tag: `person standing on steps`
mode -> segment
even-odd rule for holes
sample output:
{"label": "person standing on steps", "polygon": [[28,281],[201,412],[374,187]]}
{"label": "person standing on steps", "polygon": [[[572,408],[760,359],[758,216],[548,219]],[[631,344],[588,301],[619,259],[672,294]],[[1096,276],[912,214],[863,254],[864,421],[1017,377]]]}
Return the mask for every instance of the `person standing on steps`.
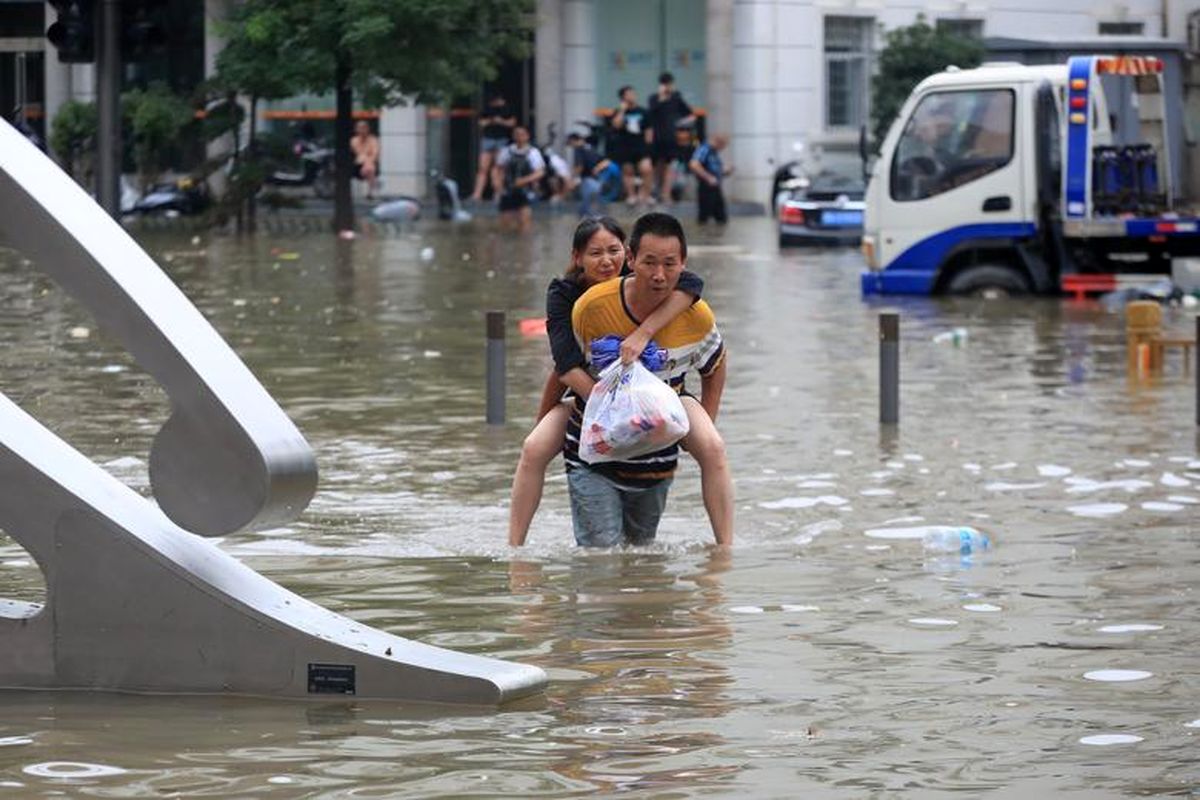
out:
{"label": "person standing on steps", "polygon": [[[468,199],[477,202],[481,200],[499,152],[511,141],[513,132],[517,124],[517,118],[502,94],[496,93],[489,100],[481,112],[478,120],[481,131],[480,147],[475,185],[472,193]],[[498,185],[492,184],[493,193],[498,194],[501,189]]]}
{"label": "person standing on steps", "polygon": [[653,170],[651,162],[649,145],[653,134],[647,126],[647,110],[638,104],[636,91],[630,86],[622,86],[618,92],[619,105],[609,119],[610,127],[614,130],[613,145],[616,152],[610,155],[622,168],[625,184],[626,202],[630,205],[639,204],[646,205],[649,201]]}
{"label": "person standing on steps", "polygon": [[677,137],[679,128],[694,123],[697,117],[676,88],[673,73],[663,72],[659,77],[657,91],[649,98],[648,113],[652,135],[651,152],[657,198],[662,202],[670,198],[670,173],[679,155]]}

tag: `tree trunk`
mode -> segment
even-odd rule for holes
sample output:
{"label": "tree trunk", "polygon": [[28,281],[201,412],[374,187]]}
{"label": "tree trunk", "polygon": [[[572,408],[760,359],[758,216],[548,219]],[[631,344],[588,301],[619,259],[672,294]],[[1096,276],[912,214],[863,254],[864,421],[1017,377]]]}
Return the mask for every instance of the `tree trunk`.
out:
{"label": "tree trunk", "polygon": [[[256,135],[257,107],[258,99],[257,95],[251,95],[248,125],[248,138],[247,149],[254,164],[257,165],[259,161],[257,150]],[[245,205],[246,213],[246,228],[248,232],[256,232],[257,222],[257,196],[260,186],[254,186],[247,194]]]}
{"label": "tree trunk", "polygon": [[337,232],[354,230],[354,211],[352,202],[351,185],[353,162],[350,146],[350,140],[353,132],[352,107],[353,98],[351,84],[352,66],[350,54],[340,48],[336,55],[335,76],[336,110],[335,133],[335,175],[334,228]]}

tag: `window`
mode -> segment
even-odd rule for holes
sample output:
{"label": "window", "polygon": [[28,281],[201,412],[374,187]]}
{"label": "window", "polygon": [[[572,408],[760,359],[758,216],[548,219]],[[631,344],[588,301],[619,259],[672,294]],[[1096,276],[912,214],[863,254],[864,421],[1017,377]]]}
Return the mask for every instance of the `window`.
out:
{"label": "window", "polygon": [[936,20],[936,28],[953,36],[978,40],[983,38],[984,21],[980,19],[944,18]]}
{"label": "window", "polygon": [[1014,121],[1014,97],[1011,89],[932,93],[922,98],[903,129],[891,166],[891,197],[898,201],[915,201],[935,196],[976,180],[1007,165],[1012,157]]}
{"label": "window", "polygon": [[871,42],[874,22],[872,18],[831,16],[824,19],[824,39],[826,78],[826,128],[855,128],[867,122],[868,116],[869,83],[872,70]]}
{"label": "window", "polygon": [[1131,35],[1138,36],[1143,35],[1144,31],[1144,22],[1099,22],[1099,34],[1103,36],[1127,36]]}

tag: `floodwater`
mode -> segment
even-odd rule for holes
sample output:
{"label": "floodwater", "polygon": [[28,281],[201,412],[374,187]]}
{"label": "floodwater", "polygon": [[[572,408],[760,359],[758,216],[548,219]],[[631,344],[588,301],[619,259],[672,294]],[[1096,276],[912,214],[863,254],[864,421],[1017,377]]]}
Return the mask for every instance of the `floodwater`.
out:
{"label": "floodwater", "polygon": [[[509,480],[549,362],[545,339],[520,335],[518,319],[540,316],[545,283],[565,265],[571,220],[540,219],[533,236],[498,235],[489,219],[454,228],[438,223],[340,246],[327,236],[146,237],[146,246],[252,368],[313,444],[322,473],[319,493],[304,516],[288,528],[225,538],[220,546],[289,588],[365,623],[428,643],[540,665],[552,679],[545,698],[496,712],[365,702],[302,702],[14,692],[0,694],[0,797],[565,797],[596,793],[656,797],[1060,797],[1189,796],[1200,792],[1200,617],[1197,613],[1200,488],[1193,382],[1176,353],[1155,382],[1127,377],[1121,316],[1092,301],[862,301],[854,250],[778,251],[769,219],[736,219],[727,231],[693,230],[691,266],[702,275],[730,351],[730,376],[720,420],[737,482],[737,546],[729,555],[711,551],[695,465],[684,459],[656,545],[640,550],[583,553],[573,548],[562,465],[555,463],[528,547],[516,553],[504,544]],[[0,252],[0,388],[75,446],[143,492],[150,439],[167,414],[163,394],[60,290],[12,253]],[[888,432],[878,426],[878,312],[887,307],[902,312],[901,425]],[[484,311],[508,311],[508,425],[483,424]],[[916,536],[929,525],[972,525],[992,537],[993,550],[969,559],[925,553]],[[42,578],[16,543],[0,538],[0,596],[37,599]],[[1191,312],[1167,312],[1172,330],[1191,335]]]}

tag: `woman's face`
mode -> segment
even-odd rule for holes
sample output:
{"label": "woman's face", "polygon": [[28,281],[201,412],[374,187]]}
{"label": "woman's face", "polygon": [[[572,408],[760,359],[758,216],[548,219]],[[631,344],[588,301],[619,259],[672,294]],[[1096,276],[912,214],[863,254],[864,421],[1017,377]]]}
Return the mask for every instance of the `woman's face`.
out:
{"label": "woman's face", "polygon": [[626,258],[625,246],[620,239],[608,230],[601,228],[589,240],[583,249],[573,254],[575,264],[582,269],[584,283],[589,286],[611,279],[619,274]]}

